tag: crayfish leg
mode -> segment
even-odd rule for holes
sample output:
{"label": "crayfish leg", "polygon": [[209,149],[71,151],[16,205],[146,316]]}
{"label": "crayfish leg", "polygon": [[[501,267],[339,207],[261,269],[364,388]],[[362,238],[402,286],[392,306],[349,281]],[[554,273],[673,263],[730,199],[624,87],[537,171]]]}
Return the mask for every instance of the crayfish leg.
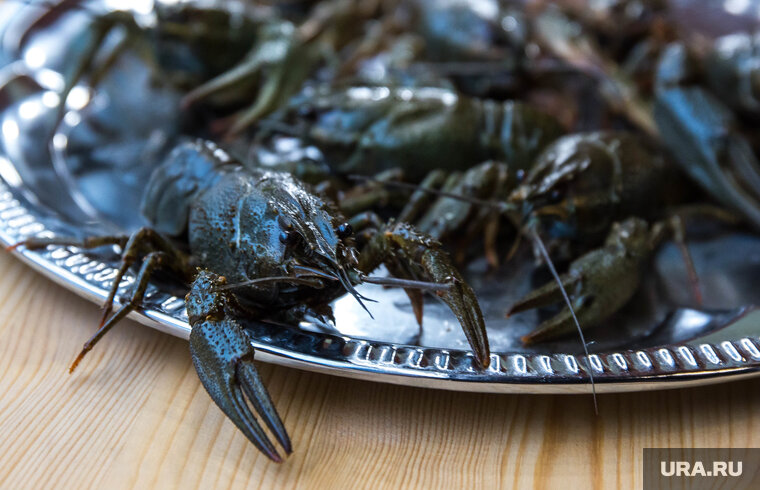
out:
{"label": "crayfish leg", "polygon": [[[106,333],[131,312],[140,307],[149,283],[150,277],[155,269],[162,266],[170,259],[169,255],[163,252],[151,252],[145,259],[138,274],[135,288],[128,302],[122,306],[119,310],[100,326],[98,330],[84,345],[82,349],[70,366],[69,372],[72,373],[84,357]],[[112,289],[113,290],[119,287],[117,282]]]}
{"label": "crayfish leg", "polygon": [[122,247],[121,264],[113,280],[108,296],[103,305],[103,314],[99,326],[102,327],[111,313],[117,292],[124,275],[140,258],[153,251],[162,251],[172,259],[165,261],[166,265],[170,266],[184,276],[190,277],[191,273],[186,263],[186,259],[169,240],[151,228],[143,227],[131,235]]}
{"label": "crayfish leg", "polygon": [[701,285],[692,256],[686,241],[686,230],[687,222],[696,218],[701,220],[709,219],[730,225],[737,225],[741,220],[737,215],[725,208],[710,204],[687,204],[669,211],[670,218],[653,225],[652,248],[654,248],[669,235],[671,235],[681,254],[687,271],[694,298],[698,306],[702,306],[703,300]]}
{"label": "crayfish leg", "polygon": [[103,246],[112,245],[125,246],[130,237],[123,235],[116,236],[101,236],[81,238],[70,238],[54,237],[50,238],[42,237],[34,237],[23,240],[6,247],[6,251],[12,251],[22,247],[32,250],[38,250],[43,249],[49,246],[67,246],[85,249],[92,249]]}
{"label": "crayfish leg", "polygon": [[[564,298],[566,304],[557,315],[540,324],[534,332],[523,337],[523,342],[527,344],[553,339],[573,332],[582,331],[600,324],[629,301],[640,284],[642,265],[652,257],[654,249],[654,236],[659,234],[657,227],[650,227],[646,221],[638,218],[631,218],[614,224],[603,246],[588,252],[571,263],[568,272],[528,294],[511,308],[508,315],[561,302]],[[563,288],[567,291],[567,298],[562,294]]]}
{"label": "crayfish leg", "polygon": [[440,169],[433,169],[421,182],[418,189],[413,192],[404,208],[402,210],[397,219],[402,222],[414,222],[422,213],[427,208],[435,201],[436,194],[429,191],[444,188],[447,178],[447,173]]}
{"label": "crayfish leg", "polygon": [[[154,271],[159,268],[168,268],[185,280],[193,275],[185,254],[180,251],[167,239],[151,228],[141,228],[130,236],[113,235],[78,238],[52,237],[33,237],[9,246],[6,250],[13,250],[22,246],[31,250],[43,249],[49,246],[64,246],[86,249],[92,249],[109,245],[117,245],[122,248],[121,263],[112,281],[111,288],[103,306],[103,312],[98,330],[84,345],[68,370],[72,373],[81,360],[108,331],[131,312],[139,308],[145,294],[150,279]],[[123,305],[115,314],[111,316],[112,306],[124,275],[137,261],[143,259],[141,268],[136,277],[136,284],[128,302]]]}

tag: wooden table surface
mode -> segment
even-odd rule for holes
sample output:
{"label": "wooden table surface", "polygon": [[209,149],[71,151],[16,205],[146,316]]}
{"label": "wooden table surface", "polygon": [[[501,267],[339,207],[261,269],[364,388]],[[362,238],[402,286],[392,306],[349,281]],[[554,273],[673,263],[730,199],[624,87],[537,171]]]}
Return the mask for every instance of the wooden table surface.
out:
{"label": "wooden table surface", "polygon": [[55,285],[7,254],[0,255],[0,489],[39,488],[332,488],[367,487],[395,489],[404,486],[518,488],[640,488],[643,447],[747,447],[760,445],[760,379],[675,391],[599,396],[599,416],[594,415],[590,396],[481,395],[420,389],[349,380],[264,364],[260,370],[293,440],[296,452],[283,464],[273,464],[257,452],[213,404],[201,386],[190,361],[187,342],[131,322],[124,322],[103,340],[72,376],[67,373],[68,365],[94,329],[100,314],[98,307]]}

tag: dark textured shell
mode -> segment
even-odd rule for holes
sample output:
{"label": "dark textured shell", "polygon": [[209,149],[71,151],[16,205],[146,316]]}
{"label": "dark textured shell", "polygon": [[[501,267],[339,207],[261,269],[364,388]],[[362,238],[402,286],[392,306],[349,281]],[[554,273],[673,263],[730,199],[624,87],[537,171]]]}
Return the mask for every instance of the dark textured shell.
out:
{"label": "dark textured shell", "polygon": [[585,237],[593,241],[602,237],[614,221],[636,216],[655,219],[661,217],[665,207],[682,201],[690,185],[678,172],[675,164],[645,138],[629,132],[604,131],[566,135],[554,142],[537,158],[535,164],[511,199],[522,204],[528,214],[552,206],[562,205],[564,217],[556,220],[556,213],[547,214],[545,219],[553,234],[570,238]]}
{"label": "dark textured shell", "polygon": [[[225,277],[229,283],[238,283],[258,278],[290,275],[289,267],[294,263],[329,271],[343,263],[350,254],[335,230],[344,219],[333,207],[309,191],[305,185],[287,173],[266,171],[242,166],[213,144],[200,141],[180,145],[152,175],[143,200],[143,212],[157,230],[169,235],[178,236],[187,233],[191,253],[198,265]],[[257,306],[279,306],[303,302],[305,297],[314,300],[335,295],[341,286],[336,282],[337,287],[327,287],[317,292],[307,286],[284,283],[267,283],[244,286],[235,290],[236,295]],[[284,233],[294,233],[299,239],[291,244],[282,238]]]}

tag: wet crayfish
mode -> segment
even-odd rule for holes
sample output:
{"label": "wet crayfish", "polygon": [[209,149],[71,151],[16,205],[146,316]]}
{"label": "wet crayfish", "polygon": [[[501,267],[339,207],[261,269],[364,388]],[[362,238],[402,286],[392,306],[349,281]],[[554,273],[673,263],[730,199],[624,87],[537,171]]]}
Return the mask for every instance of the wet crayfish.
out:
{"label": "wet crayfish", "polygon": [[[191,328],[190,345],[193,360],[200,378],[212,398],[257,447],[275,461],[281,458],[246,404],[244,393],[286,453],[291,453],[291,443],[252,362],[255,354],[247,333],[235,319],[237,314],[295,324],[305,317],[331,318],[328,302],[348,292],[360,302],[369,300],[354,290],[354,285],[367,282],[405,287],[421,322],[423,290],[432,290],[452,309],[472,346],[475,366],[488,367],[490,357],[484,322],[475,294],[455,269],[438,243],[403,223],[390,223],[374,229],[375,222],[345,220],[335,206],[314,194],[289,174],[247,169],[211,143],[201,141],[179,145],[154,172],[143,199],[143,212],[154,228],[144,228],[129,236],[107,236],[76,240],[31,238],[19,244],[30,248],[63,245],[91,248],[104,245],[122,246],[122,262],[106,303],[100,330],[86,343],[71,370],[105,333],[130,312],[139,308],[151,276],[158,270],[167,270],[191,286],[185,302]],[[141,263],[133,293],[120,309],[111,315],[113,301],[124,273],[136,263]],[[396,279],[365,276],[383,263]],[[367,241],[358,252],[352,234],[352,228],[363,229]],[[183,251],[169,238],[187,235],[190,253]]]}
{"label": "wet crayfish", "polygon": [[[354,86],[340,89],[321,87],[294,98],[284,110],[272,117],[274,121],[288,125],[290,133],[317,147],[323,154],[328,165],[337,173],[371,175],[395,168],[401,169],[407,178],[416,181],[435,170],[454,170],[488,159],[508,160],[515,170],[527,167],[544,146],[561,134],[561,127],[553,118],[523,103],[512,101],[501,102],[468,97],[450,89],[435,87],[390,87]],[[266,138],[268,120],[256,136],[257,141]]]}
{"label": "wet crayfish", "polygon": [[[581,256],[559,283],[541,288],[511,307],[510,314],[562,300],[560,283],[572,292],[575,312],[583,329],[598,325],[626,304],[638,287],[640,271],[664,239],[670,236],[683,243],[683,219],[696,213],[731,220],[727,213],[710,207],[682,207],[695,192],[692,185],[652,139],[626,130],[576,133],[560,137],[561,127],[553,118],[525,104],[474,99],[444,88],[353,87],[340,90],[318,89],[295,101],[276,121],[287,123],[288,132],[315,146],[334,173],[376,175],[396,169],[416,190],[397,215],[400,221],[414,223],[419,230],[445,242],[456,237],[455,249],[460,257],[469,236],[483,231],[486,258],[494,267],[498,265],[499,222],[506,218],[521,234],[532,237],[537,259],[548,262],[535,240],[541,235],[548,243],[549,255],[562,262]],[[526,343],[560,337],[576,329],[570,307],[537,327],[536,334],[524,337]],[[350,195],[339,200],[343,208],[356,208]],[[394,181],[373,182],[382,186],[402,185]],[[360,202],[367,206],[370,194],[362,192]],[[687,266],[691,262],[683,246]]]}
{"label": "wet crayfish", "polygon": [[28,27],[15,42],[14,49],[22,55],[35,35],[72,13],[83,12],[89,17],[89,25],[82,30],[67,57],[70,61],[62,70],[64,86],[60,96],[62,112],[69,92],[78,84],[85,82],[94,88],[105,77],[125,52],[136,54],[153,69],[156,80],[176,87],[184,92],[182,110],[216,114],[227,113],[226,117],[216,120],[217,130],[236,134],[283,105],[298,91],[309,77],[360,31],[355,21],[369,17],[377,10],[377,2],[335,1],[289,9],[287,5],[263,5],[220,3],[216,5],[156,2],[148,12],[100,8],[82,0],[46,1],[27,0],[32,7]]}
{"label": "wet crayfish", "polygon": [[[642,271],[665,238],[675,238],[681,247],[690,274],[695,282],[691,260],[684,243],[684,221],[696,217],[709,217],[728,222],[736,220],[732,214],[713,206],[688,204],[697,191],[676,166],[651,140],[630,132],[608,131],[570,134],[559,138],[544,149],[526,170],[523,178],[516,183],[507,165],[499,162],[486,162],[455,175],[453,185],[440,178],[437,184],[430,180],[420,187],[402,212],[403,218],[417,224],[420,230],[442,239],[475,229],[485,229],[486,256],[496,256],[494,221],[505,217],[518,232],[510,257],[523,234],[531,237],[536,258],[553,268],[551,262],[572,260],[566,273],[553,282],[534,291],[511,306],[507,315],[563,301],[563,287],[568,293],[572,304],[539,325],[533,333],[522,338],[526,344],[553,339],[576,332],[575,318],[583,330],[599,325],[628,302],[638,288]],[[439,193],[426,211],[420,201]]]}
{"label": "wet crayfish", "polygon": [[[757,47],[760,43],[757,37],[746,34],[737,34],[718,38],[701,55],[701,61],[681,43],[670,44],[664,49],[657,67],[653,116],[665,145],[670,148],[675,158],[689,175],[720,202],[740,212],[756,229],[760,228],[760,165],[750,138],[741,132],[740,115],[754,119],[758,116],[757,83],[759,73]],[[709,82],[706,86],[693,83],[695,79]]]}

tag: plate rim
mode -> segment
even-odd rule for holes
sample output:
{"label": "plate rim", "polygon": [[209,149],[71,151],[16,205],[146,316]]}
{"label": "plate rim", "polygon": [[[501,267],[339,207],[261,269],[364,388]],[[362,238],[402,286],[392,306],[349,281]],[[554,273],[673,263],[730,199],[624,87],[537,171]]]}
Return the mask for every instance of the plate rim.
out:
{"label": "plate rim", "polygon": [[[735,380],[760,375],[760,336],[750,336],[692,345],[687,342],[644,348],[590,354],[587,362],[585,354],[494,352],[491,356],[491,366],[482,372],[475,369],[470,351],[417,346],[297,329],[278,328],[253,321],[248,327],[258,359],[265,362],[346,377],[404,385],[460,391],[500,393],[591,393],[594,388],[597,393],[627,392],[686,387]],[[30,250],[20,247],[11,252],[32,268],[67,289],[92,302],[103,302],[107,296],[105,276],[116,270],[112,265],[80,252],[75,247],[49,247],[43,250]],[[39,218],[43,212],[18,194],[0,177],[0,242],[8,247],[30,236],[52,234]],[[187,339],[190,331],[182,300],[152,287],[147,294],[148,308],[131,313],[129,317],[152,328]],[[119,290],[129,288],[135,278],[131,270]],[[747,307],[742,315],[756,315],[760,323],[760,309]],[[587,368],[593,371],[593,388]]]}

